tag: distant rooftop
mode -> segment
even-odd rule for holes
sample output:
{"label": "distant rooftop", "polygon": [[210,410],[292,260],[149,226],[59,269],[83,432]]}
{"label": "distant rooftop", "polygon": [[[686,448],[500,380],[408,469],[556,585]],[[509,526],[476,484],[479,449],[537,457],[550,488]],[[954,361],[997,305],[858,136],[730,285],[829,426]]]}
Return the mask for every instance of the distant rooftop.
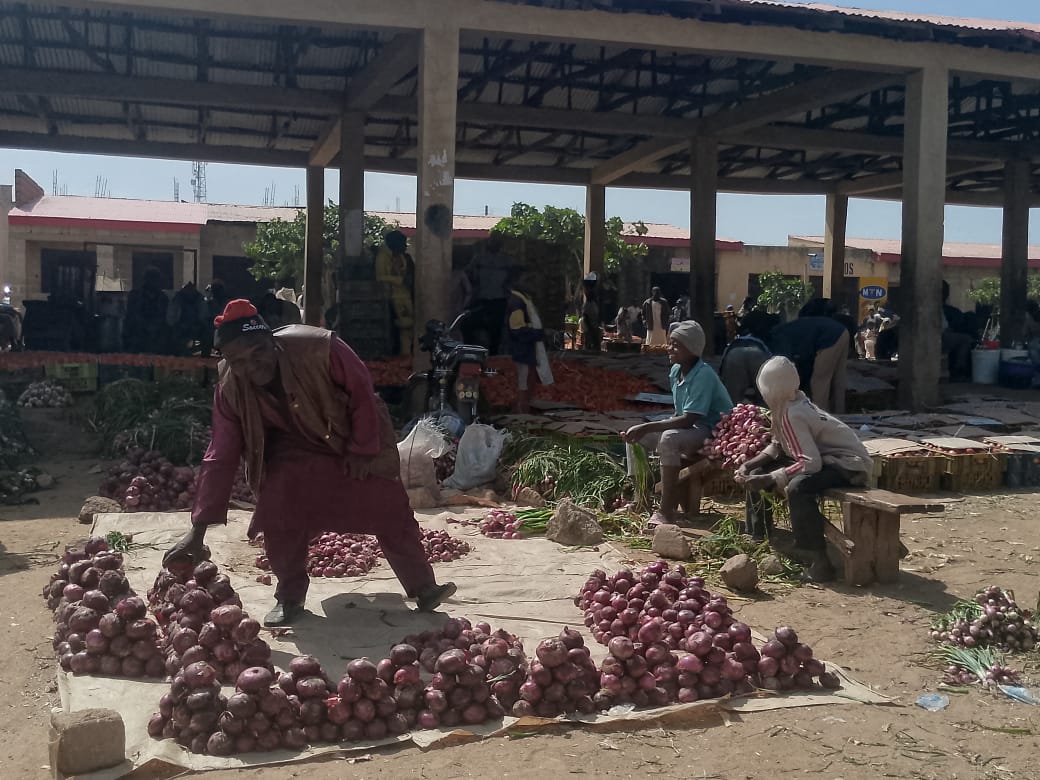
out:
{"label": "distant rooftop", "polygon": [[[943,246],[943,261],[945,265],[984,266],[999,267],[1002,255],[1002,248],[1000,244],[993,244],[958,242],[945,242]],[[885,263],[899,263],[901,259],[901,240],[894,239],[846,238],[846,248],[870,251],[874,254],[877,261]],[[824,236],[811,236],[789,235],[789,245],[818,245],[822,247],[824,243]],[[1030,246],[1027,251],[1031,267],[1040,267],[1040,246]]]}

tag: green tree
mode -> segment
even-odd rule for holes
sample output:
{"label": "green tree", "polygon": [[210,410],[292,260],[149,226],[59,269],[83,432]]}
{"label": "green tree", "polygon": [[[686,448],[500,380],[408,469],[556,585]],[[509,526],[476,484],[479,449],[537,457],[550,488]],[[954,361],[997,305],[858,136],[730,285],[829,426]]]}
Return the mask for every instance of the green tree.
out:
{"label": "green tree", "polygon": [[[504,218],[493,228],[493,232],[512,237],[539,241],[567,248],[574,261],[567,275],[568,281],[572,282],[581,278],[584,264],[585,217],[574,209],[546,206],[542,209],[523,203],[514,203],[509,216]],[[649,231],[644,223],[637,222],[628,227],[620,217],[611,217],[605,221],[606,233],[604,266],[608,272],[617,272],[623,263],[637,260],[647,255],[648,249],[643,241],[630,242],[631,237],[642,237]]]}
{"label": "green tree", "polygon": [[[999,277],[986,277],[978,281],[967,294],[969,298],[976,303],[999,307],[1001,284]],[[1027,299],[1040,301],[1040,273],[1029,273],[1027,280]]]}
{"label": "green tree", "polygon": [[[251,273],[256,279],[271,278],[282,280],[292,278],[299,283],[303,281],[306,234],[306,212],[301,208],[292,221],[278,219],[258,224],[255,240],[245,243],[243,251],[253,262]],[[324,209],[323,240],[323,255],[326,268],[331,268],[334,264],[339,246],[339,208],[330,201]],[[398,227],[398,223],[392,223],[376,215],[365,213],[363,226],[365,247],[369,247],[381,244],[385,233]]]}
{"label": "green tree", "polygon": [[813,288],[811,284],[797,277],[789,277],[778,271],[772,271],[760,274],[758,281],[762,291],[757,300],[758,304],[764,307],[771,313],[781,313],[791,317],[805,303],[813,296]]}

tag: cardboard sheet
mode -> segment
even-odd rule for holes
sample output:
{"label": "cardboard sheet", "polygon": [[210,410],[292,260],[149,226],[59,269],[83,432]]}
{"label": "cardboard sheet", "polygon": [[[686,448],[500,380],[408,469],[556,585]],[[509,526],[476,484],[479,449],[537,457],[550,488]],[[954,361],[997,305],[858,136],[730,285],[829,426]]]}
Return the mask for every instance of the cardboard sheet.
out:
{"label": "cardboard sheet", "polygon": [[[450,517],[475,519],[485,510],[468,509],[450,513],[433,509],[416,513],[424,527],[444,529],[469,542],[474,551],[459,561],[437,565],[439,579],[456,581],[459,594],[443,608],[445,612],[487,622],[518,634],[530,654],[541,639],[556,635],[566,624],[584,631],[581,615],[571,601],[593,569],[616,570],[624,557],[609,544],[594,548],[565,548],[543,539],[501,540],[484,538],[473,528],[445,522]],[[312,579],[307,606],[309,613],[286,635],[276,638],[266,631],[261,635],[272,647],[275,666],[286,667],[292,656],[307,653],[319,657],[332,679],[341,677],[349,660],[362,656],[383,658],[390,646],[408,634],[439,626],[446,614],[423,615],[412,610],[385,561],[362,579]],[[279,751],[224,758],[194,755],[170,741],[149,739],[145,725],[169,686],[164,682],[76,676],[58,672],[62,706],[70,711],[107,705],[121,712],[126,725],[128,757],[136,768],[154,760],[194,770],[250,766],[301,760],[324,753],[365,751],[379,744],[410,740],[422,748],[495,735],[517,726],[527,729],[560,722],[510,718],[478,728],[424,731],[375,743],[353,743],[315,747],[299,753]],[[890,700],[842,674],[843,689],[809,694],[764,695],[745,699],[705,702],[639,711],[620,706],[608,714],[562,719],[586,725],[672,721],[678,723],[717,715],[719,707],[744,711],[845,703],[887,704]],[[132,535],[136,548],[125,556],[125,569],[133,587],[142,595],[150,588],[164,552],[187,529],[188,515],[181,513],[100,514],[92,532],[102,535],[113,530]],[[247,612],[261,618],[273,603],[273,588],[256,582],[253,563],[257,550],[246,543],[247,512],[232,512],[228,527],[213,527],[206,537],[216,563],[230,576]],[[586,641],[597,663],[607,650],[586,635]],[[118,773],[98,774],[94,779],[123,777],[126,769]]]}

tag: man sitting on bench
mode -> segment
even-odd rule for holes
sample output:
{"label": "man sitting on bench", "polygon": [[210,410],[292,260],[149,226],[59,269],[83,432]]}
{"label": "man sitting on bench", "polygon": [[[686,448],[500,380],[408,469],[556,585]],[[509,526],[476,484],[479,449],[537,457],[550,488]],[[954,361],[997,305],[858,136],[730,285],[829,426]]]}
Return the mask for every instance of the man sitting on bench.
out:
{"label": "man sitting on bench", "polygon": [[825,519],[819,507],[819,497],[826,489],[852,485],[867,485],[873,463],[864,446],[849,427],[812,403],[799,389],[799,376],[795,365],[785,357],[773,357],[762,366],[757,378],[757,386],[771,413],[771,442],[765,450],[738,469],[734,478],[747,489],[746,520],[748,529],[756,537],[765,537],[767,508],[760,494],[762,490],[777,489],[787,495],[796,547],[792,557],[803,557],[811,562],[806,578],[815,583],[833,580],[835,574],[827,556],[824,529]]}

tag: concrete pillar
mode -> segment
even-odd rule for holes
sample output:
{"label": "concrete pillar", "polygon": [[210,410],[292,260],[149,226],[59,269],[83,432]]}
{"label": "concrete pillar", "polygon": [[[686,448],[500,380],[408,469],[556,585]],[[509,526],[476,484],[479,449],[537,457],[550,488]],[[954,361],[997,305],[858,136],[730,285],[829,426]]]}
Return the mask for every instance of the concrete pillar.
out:
{"label": "concrete pillar", "polygon": [[[103,279],[110,284],[105,285],[101,288],[109,291],[111,282],[119,278],[116,267],[114,246],[110,245],[99,244],[95,246],[95,251],[98,283]],[[126,288],[129,289],[129,283]]]}
{"label": "concrete pillar", "polygon": [[690,293],[693,316],[703,327],[706,338],[705,354],[710,355],[713,351],[714,316],[716,308],[716,209],[718,174],[718,144],[716,138],[696,138],[691,141],[691,260]]}
{"label": "concrete pillar", "polygon": [[359,112],[349,112],[341,117],[341,140],[339,190],[341,266],[337,300],[341,303],[347,294],[346,287],[351,279],[370,279],[372,275],[372,265],[364,250],[363,218],[364,214],[364,143],[365,115]]}
{"label": "concrete pillar", "polygon": [[1010,348],[1014,342],[1021,341],[1027,298],[1029,218],[1032,189],[1032,166],[1030,160],[1016,159],[1007,161],[1005,166],[1000,306],[1000,339],[1002,346]]}
{"label": "concrete pillar", "polygon": [[841,301],[834,300],[842,293],[844,274],[848,201],[848,196],[831,193],[826,196],[826,215],[824,253],[823,297],[832,299],[840,307]]}
{"label": "concrete pillar", "polygon": [[605,204],[605,185],[591,184],[586,187],[585,231],[584,242],[584,274],[594,272],[602,278],[605,268],[606,221]]}
{"label": "concrete pillar", "polygon": [[[4,284],[14,284],[11,280],[11,265],[12,261],[10,244],[8,216],[13,204],[13,190],[12,185],[0,185],[0,290]],[[12,288],[12,301],[15,301],[15,292]],[[23,291],[17,291],[16,295],[20,295]]]}
{"label": "concrete pillar", "polygon": [[948,121],[948,70],[940,66],[932,66],[907,76],[904,133],[901,298],[905,304],[899,313],[902,319],[899,331],[899,399],[904,408],[916,411],[939,404],[940,396],[938,385],[941,365],[941,294]]}
{"label": "concrete pillar", "polygon": [[324,259],[323,235],[324,209],[324,168],[311,166],[306,169],[306,225],[304,283],[305,288],[304,313],[304,322],[309,325],[316,326],[320,323],[323,312],[322,287]]}
{"label": "concrete pillar", "polygon": [[[454,197],[456,120],[459,59],[459,33],[458,26],[428,27],[423,31],[419,61],[419,118],[418,141],[416,257],[415,332],[420,333],[425,322],[432,318],[446,320],[449,315],[449,282],[452,269],[452,229]],[[417,364],[425,360],[417,348],[413,351]]]}

